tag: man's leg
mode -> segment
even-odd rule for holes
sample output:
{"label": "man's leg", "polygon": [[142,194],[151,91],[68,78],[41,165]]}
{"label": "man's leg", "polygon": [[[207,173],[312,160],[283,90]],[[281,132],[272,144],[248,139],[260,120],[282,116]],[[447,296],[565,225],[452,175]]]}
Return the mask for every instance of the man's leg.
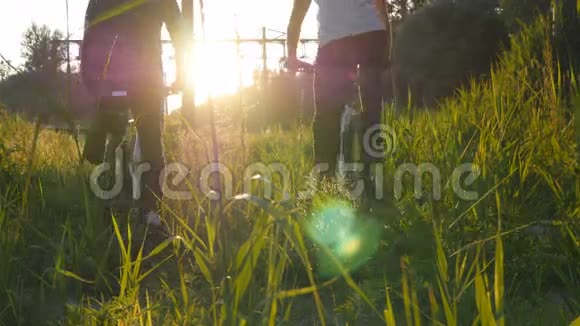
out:
{"label": "man's leg", "polygon": [[[363,110],[362,115],[362,120],[363,134],[373,132],[367,136],[374,136],[379,135],[388,137],[388,135],[382,135],[383,132],[381,128],[383,107],[382,100],[381,76],[384,60],[383,54],[387,45],[386,42],[387,39],[384,32],[370,32],[357,37],[358,51],[357,55],[360,66],[360,76],[359,80]],[[376,187],[371,175],[375,168],[374,163],[380,163],[384,159],[383,155],[383,151],[386,139],[379,139],[380,144],[375,144],[372,139],[362,139],[367,143],[362,145],[363,153],[363,161],[365,164],[365,189],[368,195],[374,196]]]}
{"label": "man's leg", "polygon": [[165,165],[162,140],[163,112],[162,114],[163,97],[158,89],[141,89],[131,94],[131,108],[136,124],[142,157],[142,163],[149,164],[150,169],[144,170],[147,171],[141,175],[143,188],[139,206],[147,212],[157,212],[159,208],[158,203],[162,198],[162,193],[160,177]]}
{"label": "man's leg", "polygon": [[98,100],[98,101],[94,119],[90,126],[86,136],[84,149],[83,150],[83,158],[89,162],[96,165],[103,163],[105,156],[108,128],[107,122],[108,118],[106,114],[107,113],[102,110],[107,107],[102,98]]}
{"label": "man's leg", "polygon": [[108,140],[106,146],[106,152],[105,157],[108,163],[114,164],[116,157],[116,151],[123,141],[128,128],[128,116],[129,104],[126,97],[104,97],[101,101],[101,109],[106,118],[106,123],[108,131]]}
{"label": "man's leg", "polygon": [[342,113],[345,105],[353,96],[353,83],[348,77],[349,72],[354,69],[354,65],[349,64],[348,55],[348,41],[338,40],[320,49],[316,60],[316,73],[314,79],[315,116],[313,124],[314,146],[314,154],[315,164],[321,168],[328,167],[321,176],[333,177],[336,175],[337,159],[340,148],[340,128]]}
{"label": "man's leg", "polygon": [[[104,162],[110,164],[111,169],[108,174],[107,180],[107,187],[112,187],[116,182],[118,172],[122,177],[122,190],[121,195],[116,197],[115,205],[118,206],[125,200],[130,193],[131,185],[131,180],[129,172],[127,168],[127,158],[126,153],[122,153],[122,157],[118,157],[117,153],[117,149],[123,150],[122,146],[126,133],[128,125],[128,116],[129,104],[126,97],[118,97],[106,96],[101,99],[99,109],[101,112],[103,123],[106,129],[106,145],[104,149]],[[123,171],[117,171],[117,162],[121,164]]]}

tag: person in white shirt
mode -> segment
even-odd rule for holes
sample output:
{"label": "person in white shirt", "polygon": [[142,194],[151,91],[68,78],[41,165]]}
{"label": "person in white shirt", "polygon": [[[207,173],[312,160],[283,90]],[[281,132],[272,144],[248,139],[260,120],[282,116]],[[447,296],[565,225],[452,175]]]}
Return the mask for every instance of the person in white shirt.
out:
{"label": "person in white shirt", "polygon": [[[363,110],[362,117],[364,130],[381,123],[382,103],[381,74],[388,63],[390,28],[387,6],[385,0],[313,0],[318,4],[319,48],[314,66],[315,70],[314,86],[316,114],[313,126],[314,140],[314,156],[315,164],[328,164],[328,169],[322,171],[321,177],[335,177],[340,140],[339,136],[341,115],[345,104],[353,98],[354,77],[359,66],[359,76],[358,81],[360,85]],[[296,51],[303,22],[312,0],[295,0],[288,28],[288,66],[292,69],[302,68],[310,65],[297,59]],[[370,164],[376,161],[376,157],[363,153],[367,178],[370,171]]]}

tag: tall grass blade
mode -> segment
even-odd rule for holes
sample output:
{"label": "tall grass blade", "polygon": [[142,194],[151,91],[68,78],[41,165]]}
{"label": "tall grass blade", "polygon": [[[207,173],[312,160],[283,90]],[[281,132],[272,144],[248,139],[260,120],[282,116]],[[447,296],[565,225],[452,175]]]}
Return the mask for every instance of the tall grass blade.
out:
{"label": "tall grass blade", "polygon": [[386,326],[396,326],[395,312],[394,311],[392,305],[390,294],[390,290],[386,282],[386,277],[385,280],[385,288],[386,304],[384,312],[384,317],[386,324]]}

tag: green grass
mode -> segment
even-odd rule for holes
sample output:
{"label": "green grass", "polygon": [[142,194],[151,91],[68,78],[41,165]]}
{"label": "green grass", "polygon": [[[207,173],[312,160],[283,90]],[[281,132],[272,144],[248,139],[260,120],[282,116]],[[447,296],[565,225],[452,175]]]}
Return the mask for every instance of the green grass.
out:
{"label": "green grass", "polygon": [[[233,194],[244,194],[242,176],[247,162],[282,163],[291,168],[291,200],[284,202],[279,188],[273,202],[260,199],[259,180],[254,181],[254,195],[215,204],[198,191],[196,174],[187,185],[195,195],[191,201],[165,201],[163,217],[177,236],[148,254],[142,251],[141,231],[126,213],[108,210],[89,193],[87,180],[90,167],[80,163],[75,141],[70,136],[38,129],[14,116],[1,116],[0,135],[0,324],[13,325],[190,325],[469,325],[569,325],[580,313],[580,251],[579,247],[580,189],[574,115],[561,87],[564,76],[554,61],[545,22],[539,22],[517,37],[488,82],[475,84],[442,104],[436,112],[405,112],[395,119],[388,113],[386,119],[397,135],[398,148],[385,162],[386,199],[373,217],[356,216],[356,221],[369,221],[381,233],[376,242],[369,234],[372,228],[356,222],[344,254],[309,231],[324,207],[356,206],[338,185],[328,184],[312,204],[298,198],[311,161],[310,132],[303,130],[246,135],[246,147],[241,146],[239,126],[219,125],[221,160],[234,176]],[[211,144],[207,128],[192,129],[176,114],[167,121],[165,140],[169,161],[178,160],[197,171],[211,160]],[[407,182],[402,198],[394,201],[392,191],[396,167],[404,163],[431,163],[438,166],[444,179],[441,201],[431,199],[431,178],[425,178],[423,199],[414,199],[411,182]],[[482,175],[469,187],[481,196],[475,201],[460,200],[450,186],[452,171],[462,163],[476,163]],[[571,102],[579,103],[578,85],[573,85]],[[348,270],[351,263],[354,258],[364,261],[358,269]],[[372,253],[359,258],[358,243]],[[330,222],[340,230],[341,222],[331,214]],[[274,189],[282,183],[276,176]]]}

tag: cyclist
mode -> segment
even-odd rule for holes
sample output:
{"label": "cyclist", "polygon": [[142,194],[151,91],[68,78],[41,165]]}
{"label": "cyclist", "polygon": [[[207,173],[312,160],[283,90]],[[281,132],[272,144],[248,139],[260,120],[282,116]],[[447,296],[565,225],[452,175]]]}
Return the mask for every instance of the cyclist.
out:
{"label": "cyclist", "polygon": [[[387,62],[388,56],[390,29],[387,6],[385,0],[315,0],[319,7],[318,17],[319,29],[319,48],[314,67],[315,72],[314,85],[316,112],[313,128],[314,138],[314,155],[315,163],[321,170],[321,177],[332,177],[336,175],[341,116],[344,107],[353,97],[352,91],[354,87],[352,74],[359,68],[359,83],[363,108],[362,119],[365,130],[381,122],[382,104],[381,73]],[[288,27],[288,65],[290,69],[308,68],[308,64],[297,59],[296,53],[301,27],[312,0],[295,0]],[[363,161],[365,165],[365,187],[371,187],[370,164],[376,159],[367,153],[363,153]]]}
{"label": "cyclist", "polygon": [[[115,118],[110,114],[112,110],[122,110],[124,106],[129,108],[135,120],[143,163],[148,163],[150,167],[142,176],[143,192],[139,202],[145,224],[161,227],[158,200],[162,198],[160,175],[165,165],[162,142],[163,102],[166,91],[163,79],[162,60],[161,30],[164,22],[175,45],[177,66],[177,80],[173,87],[174,91],[182,87],[182,80],[184,46],[182,30],[183,19],[176,0],[145,0],[141,1],[123,0],[90,0],[86,11],[85,32],[81,55],[81,72],[84,84],[99,99],[102,118],[111,120],[107,128],[117,124],[116,131],[123,130],[123,123],[114,122]],[[85,151],[88,157],[93,150],[86,147]],[[102,148],[97,140],[97,148]],[[116,95],[121,98],[115,100]],[[127,119],[121,115],[120,119]]]}

